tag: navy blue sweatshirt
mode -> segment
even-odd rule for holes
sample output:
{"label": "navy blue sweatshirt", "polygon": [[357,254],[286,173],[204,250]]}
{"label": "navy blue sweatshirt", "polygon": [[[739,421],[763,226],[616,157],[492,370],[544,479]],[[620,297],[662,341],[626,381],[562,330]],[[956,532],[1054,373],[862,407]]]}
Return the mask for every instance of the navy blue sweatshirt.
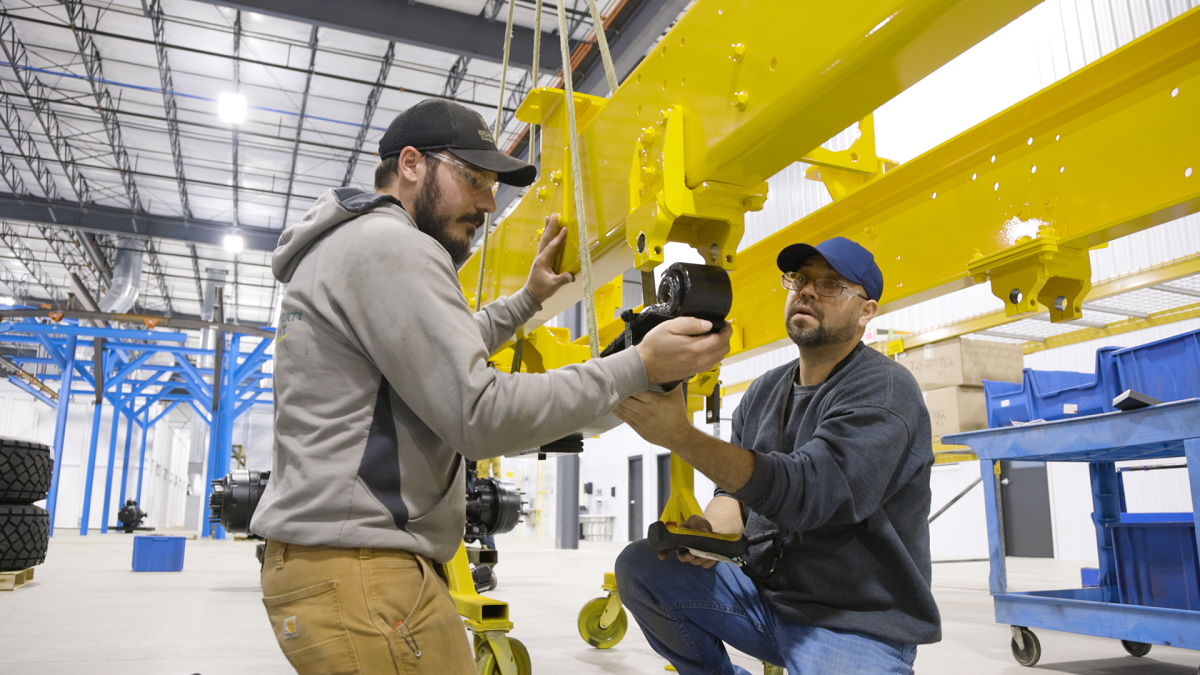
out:
{"label": "navy blue sweatshirt", "polygon": [[919,386],[907,369],[860,343],[821,385],[801,386],[797,383],[798,361],[769,371],[751,385],[734,413],[732,443],[757,453],[754,472],[744,487],[732,495],[745,506],[747,536],[779,530],[781,550],[766,544],[753,548],[748,565],[750,575],[783,620],[832,629],[860,632],[897,643],[926,644],[941,639],[940,616],[931,591],[931,563],[929,547],[930,476],[933,463],[930,422]]}

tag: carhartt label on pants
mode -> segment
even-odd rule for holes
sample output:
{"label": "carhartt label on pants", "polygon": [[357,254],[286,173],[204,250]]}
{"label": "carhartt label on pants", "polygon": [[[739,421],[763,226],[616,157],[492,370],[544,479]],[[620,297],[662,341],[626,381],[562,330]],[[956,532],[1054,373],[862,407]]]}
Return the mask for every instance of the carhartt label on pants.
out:
{"label": "carhartt label on pants", "polygon": [[282,634],[285,640],[293,639],[298,637],[297,625],[297,617],[294,615],[283,619],[282,626]]}

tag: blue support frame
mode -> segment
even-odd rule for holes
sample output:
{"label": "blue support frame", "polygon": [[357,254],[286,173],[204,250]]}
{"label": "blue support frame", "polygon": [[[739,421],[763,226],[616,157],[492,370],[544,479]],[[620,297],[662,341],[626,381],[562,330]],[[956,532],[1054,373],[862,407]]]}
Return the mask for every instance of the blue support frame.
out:
{"label": "blue support frame", "polygon": [[[221,363],[212,370],[195,366],[187,357],[214,356],[214,350],[186,346],[187,335],[183,332],[81,326],[74,320],[40,324],[38,319],[28,318],[22,321],[0,321],[0,343],[35,344],[43,346],[49,357],[14,357],[18,363],[58,366],[60,372],[38,375],[42,382],[58,381],[59,399],[57,403],[19,377],[13,381],[36,398],[56,408],[54,468],[48,501],[51,534],[59,487],[70,398],[72,394],[96,396],[96,378],[90,362],[75,360],[79,338],[105,338],[102,366],[109,375],[93,412],[92,431],[88,450],[80,533],[87,536],[91,512],[100,426],[106,399],[113,407],[114,417],[106,474],[101,530],[107,532],[116,460],[116,448],[121,414],[126,416],[126,432],[119,500],[123,505],[128,492],[133,423],[138,425],[142,435],[138,471],[137,500],[141,501],[147,437],[156,424],[186,402],[210,428],[210,446],[207,481],[228,473],[234,421],[256,404],[269,404],[273,401],[261,399],[274,391],[257,386],[259,381],[273,377],[260,369],[271,357],[267,353],[273,340],[265,339],[248,352],[241,353],[241,334],[231,334]],[[165,352],[175,356],[175,365],[148,364],[153,355]],[[205,378],[219,378],[220,398],[213,406],[213,387]],[[167,404],[164,410],[152,418],[150,407],[161,401]],[[139,372],[155,373],[146,379],[133,379]],[[207,503],[205,499],[205,533],[209,532]],[[182,381],[170,379],[182,375]],[[187,393],[176,393],[181,387]]]}
{"label": "blue support frame", "polygon": [[103,401],[102,396],[95,404],[93,410],[92,429],[89,444],[89,451],[83,504],[82,508],[80,528],[80,534],[86,537],[88,528],[91,503],[91,496],[94,478],[96,454],[102,413]]}
{"label": "blue support frame", "polygon": [[62,469],[64,447],[69,408],[71,387],[73,383],[73,378],[76,340],[76,336],[69,336],[67,343],[66,355],[60,364],[62,376],[59,389],[59,398],[56,412],[55,431],[53,453],[54,460],[51,487],[47,500],[47,507],[49,514],[49,532],[53,536],[58,492]]}

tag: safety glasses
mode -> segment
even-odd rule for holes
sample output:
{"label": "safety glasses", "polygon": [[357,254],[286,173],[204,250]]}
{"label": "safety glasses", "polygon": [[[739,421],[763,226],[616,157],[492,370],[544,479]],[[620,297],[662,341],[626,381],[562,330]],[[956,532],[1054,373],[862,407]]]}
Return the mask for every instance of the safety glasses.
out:
{"label": "safety glasses", "polygon": [[499,185],[496,179],[476,168],[471,166],[455,157],[441,152],[428,152],[424,154],[433,156],[450,167],[451,171],[455,178],[472,192],[477,194],[490,193],[494,198],[498,191]]}

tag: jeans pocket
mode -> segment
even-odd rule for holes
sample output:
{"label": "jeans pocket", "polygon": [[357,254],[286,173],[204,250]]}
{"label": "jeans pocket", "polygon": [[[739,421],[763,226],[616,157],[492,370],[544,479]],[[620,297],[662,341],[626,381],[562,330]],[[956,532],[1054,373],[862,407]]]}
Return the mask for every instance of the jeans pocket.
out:
{"label": "jeans pocket", "polygon": [[290,663],[302,675],[309,673],[327,675],[357,675],[360,671],[349,634],[342,619],[336,581],[329,581],[286,594],[264,597],[263,602],[281,648]]}

